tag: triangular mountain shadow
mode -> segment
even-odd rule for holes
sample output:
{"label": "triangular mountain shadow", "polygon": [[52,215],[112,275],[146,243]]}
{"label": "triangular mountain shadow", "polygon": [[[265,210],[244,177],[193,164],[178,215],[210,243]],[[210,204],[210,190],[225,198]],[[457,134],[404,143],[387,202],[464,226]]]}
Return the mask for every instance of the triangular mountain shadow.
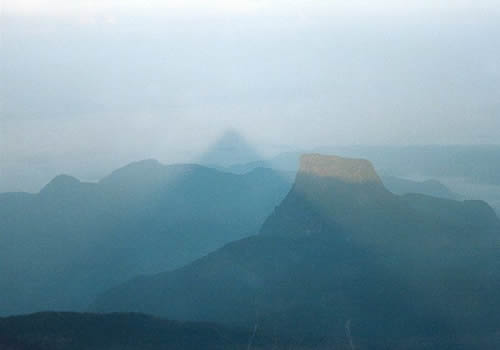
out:
{"label": "triangular mountain shadow", "polygon": [[253,146],[252,147],[241,133],[234,129],[228,129],[202,154],[193,162],[200,164],[213,167],[227,167],[234,164],[244,163],[257,161],[262,159],[262,157]]}
{"label": "triangular mountain shadow", "polygon": [[326,339],[339,348],[348,348],[345,325],[360,349],[421,349],[424,342],[428,349],[453,348],[471,339],[473,344],[489,337],[494,337],[500,323],[500,258],[498,253],[500,230],[500,222],[490,207],[482,201],[453,201],[422,195],[395,195],[386,189],[369,161],[313,154],[302,157],[293,188],[264,224],[259,235],[234,242],[178,270],[132,280],[105,293],[91,307],[98,311],[140,311],[182,320],[213,321],[252,327],[257,323],[260,329],[274,330],[277,334]]}

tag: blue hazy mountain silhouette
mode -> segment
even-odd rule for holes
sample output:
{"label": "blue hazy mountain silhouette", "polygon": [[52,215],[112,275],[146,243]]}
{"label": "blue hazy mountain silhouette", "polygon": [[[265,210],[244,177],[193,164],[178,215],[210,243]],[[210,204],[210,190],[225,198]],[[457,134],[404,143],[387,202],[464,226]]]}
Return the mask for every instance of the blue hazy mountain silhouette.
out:
{"label": "blue hazy mountain silhouette", "polygon": [[118,311],[140,311],[182,320],[212,321],[249,327],[256,325],[288,336],[345,339],[345,328],[348,323],[358,342],[372,348],[397,349],[403,348],[420,349],[426,339],[429,348],[441,348],[466,337],[478,345],[480,339],[494,336],[500,321],[500,258],[498,254],[500,223],[492,209],[483,201],[456,201],[415,194],[399,196],[387,190],[369,162],[359,160],[311,155],[302,158],[301,166],[292,189],[263,225],[259,235],[234,242],[180,269],[131,280],[112,289],[100,296],[90,309],[103,312]]}
{"label": "blue hazy mountain silhouette", "polygon": [[0,258],[0,314],[24,313],[42,310],[83,310],[99,292],[138,274],[158,272],[181,266],[212,251],[228,242],[255,234],[268,214],[286,194],[291,184],[278,173],[269,169],[257,169],[244,175],[236,175],[193,164],[164,165],[152,159],[133,163],[115,171],[97,183],[86,183],[66,175],[57,176],[37,194],[15,193],[0,193],[0,228],[1,233]]}

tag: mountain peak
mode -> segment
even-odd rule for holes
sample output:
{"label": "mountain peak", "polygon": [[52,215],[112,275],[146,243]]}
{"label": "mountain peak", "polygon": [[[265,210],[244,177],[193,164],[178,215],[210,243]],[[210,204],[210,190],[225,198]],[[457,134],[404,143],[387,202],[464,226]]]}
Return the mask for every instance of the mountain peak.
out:
{"label": "mountain peak", "polygon": [[244,136],[234,129],[229,129],[224,132],[200,157],[197,162],[198,164],[213,166],[222,166],[226,167],[235,164],[245,163],[259,160],[262,158],[251,144],[247,140]]}
{"label": "mountain peak", "polygon": [[146,176],[156,176],[160,170],[164,167],[158,160],[154,159],[143,159],[145,160],[136,161],[128,164],[118,169],[113,171],[112,173],[100,180],[100,184],[107,184],[112,183],[117,181],[120,182],[126,180],[124,179],[130,180],[134,179],[135,180],[140,181]]}
{"label": "mountain peak", "polygon": [[72,176],[63,174],[57,176],[53,179],[44,187],[42,189],[39,193],[51,193],[63,191],[72,188],[81,183],[78,179]]}
{"label": "mountain peak", "polygon": [[367,160],[361,159],[353,159],[336,156],[316,154],[303,154],[300,159],[300,164],[299,173],[322,177],[329,177],[347,183],[354,184],[375,183],[382,184],[382,182],[371,163]]}
{"label": "mountain peak", "polygon": [[264,223],[261,229],[262,234],[280,235],[284,233],[290,236],[303,236],[323,232],[340,232],[342,228],[349,228],[355,226],[359,220],[371,220],[383,211],[390,212],[394,199],[394,195],[386,190],[370,161],[359,159],[353,159],[317,154],[303,154],[300,159],[300,166],[292,189],[287,196]]}

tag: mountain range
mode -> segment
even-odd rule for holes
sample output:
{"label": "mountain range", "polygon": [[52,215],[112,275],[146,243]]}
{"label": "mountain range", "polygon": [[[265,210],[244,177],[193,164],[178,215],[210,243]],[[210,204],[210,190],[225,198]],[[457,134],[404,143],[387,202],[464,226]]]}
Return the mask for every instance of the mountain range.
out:
{"label": "mountain range", "polygon": [[[378,171],[383,175],[389,175],[406,178],[416,176],[438,179],[445,178],[462,178],[471,183],[495,185],[500,185],[500,145],[435,145],[391,146],[370,146],[358,145],[356,146],[336,146],[315,148],[307,152],[319,153],[327,155],[339,155],[345,157],[370,159]],[[299,166],[299,158],[305,151],[298,151],[281,153],[271,158],[233,164],[227,167],[232,171],[241,173],[257,167],[266,167],[289,171],[296,171]]]}
{"label": "mountain range", "polygon": [[[251,167],[241,174],[228,173],[227,169],[218,170],[193,164],[164,165],[154,160],[143,160],[120,168],[96,183],[82,182],[72,176],[58,175],[37,194],[21,193],[0,193],[0,233],[4,244],[0,248],[0,284],[4,295],[0,302],[0,315],[40,311],[52,309],[65,310],[82,310],[99,292],[139,274],[155,273],[180,267],[203,256],[229,242],[257,233],[265,218],[285,196],[293,182],[293,172]],[[454,194],[441,184],[432,181],[418,182],[392,177],[384,177],[384,183],[395,193],[415,192],[453,198]]]}
{"label": "mountain range", "polygon": [[138,277],[104,292],[92,305],[90,310],[102,312],[131,311],[148,313],[179,320],[206,321],[251,328],[257,326],[284,336],[305,339],[327,339],[341,347],[356,343],[361,348],[453,348],[458,344],[484,344],[484,340],[494,338],[500,321],[500,272],[499,245],[500,223],[494,211],[483,201],[457,201],[418,194],[396,195],[387,190],[370,162],[365,160],[311,154],[303,156],[292,189],[265,221],[258,235],[233,242],[183,267],[172,271]]}
{"label": "mountain range", "polygon": [[236,175],[197,165],[164,165],[151,159],[126,165],[96,183],[86,183],[66,175],[57,176],[37,194],[19,193],[0,193],[0,291],[0,314],[6,315],[47,310],[84,310],[97,294],[138,274],[159,272],[182,266],[232,241],[255,234],[269,213],[284,198],[290,187],[290,181],[281,173],[268,169],[256,169],[244,175]]}

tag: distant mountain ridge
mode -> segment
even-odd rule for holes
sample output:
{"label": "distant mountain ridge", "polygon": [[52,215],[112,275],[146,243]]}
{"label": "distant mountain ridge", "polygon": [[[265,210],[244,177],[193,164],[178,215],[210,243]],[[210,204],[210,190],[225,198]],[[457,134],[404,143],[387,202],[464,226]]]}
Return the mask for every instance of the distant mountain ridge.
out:
{"label": "distant mountain ridge", "polygon": [[[388,189],[396,194],[419,193],[450,199],[479,199],[487,201],[500,215],[500,145],[440,145],[404,146],[337,146],[316,148],[311,151],[325,154],[335,154],[345,157],[370,159],[379,173]],[[298,171],[300,152],[287,152],[265,160],[239,164],[234,164],[228,168],[232,172],[243,173],[257,167],[267,167],[284,171]]]}
{"label": "distant mountain ridge", "polygon": [[61,312],[45,312],[34,314],[4,318],[0,318],[0,349],[7,350],[21,350],[25,349],[36,350],[108,350],[112,349],[131,350],[161,349],[178,350],[196,350],[200,349],[229,350],[246,349],[250,346],[254,349],[284,349],[287,343],[278,344],[269,336],[253,335],[249,331],[238,329],[232,329],[215,324],[171,321],[146,315],[129,313],[104,315],[100,314]]}
{"label": "distant mountain ridge", "polygon": [[345,324],[352,324],[352,335],[364,348],[399,349],[406,343],[408,349],[422,349],[424,343],[408,343],[410,339],[432,339],[430,348],[439,348],[445,339],[469,336],[479,344],[497,332],[500,319],[500,299],[497,292],[500,287],[500,223],[493,210],[483,201],[456,201],[415,194],[399,196],[388,191],[367,161],[313,154],[302,156],[300,169],[291,191],[263,224],[260,235],[234,242],[178,270],[135,279],[118,286],[101,295],[92,306],[92,310],[108,312],[128,310],[151,313],[177,319],[218,322],[248,326],[258,323],[261,327],[288,335],[345,338]]}
{"label": "distant mountain ridge", "polygon": [[230,169],[235,172],[244,172],[256,167],[269,167],[289,171],[298,171],[300,155],[304,153],[320,153],[326,155],[336,155],[349,158],[361,158],[370,160],[381,175],[390,175],[404,178],[418,176],[428,178],[462,178],[471,183],[478,183],[494,185],[500,185],[500,145],[424,145],[402,146],[381,146],[354,145],[350,146],[341,146],[319,147],[315,149],[281,153],[269,159],[231,165]]}
{"label": "distant mountain ridge", "polygon": [[47,309],[70,310],[81,310],[101,291],[138,274],[158,272],[178,267],[206,254],[228,242],[257,233],[268,212],[285,196],[291,184],[277,172],[269,169],[257,169],[245,175],[236,175],[193,164],[164,165],[152,159],[133,163],[117,170],[97,183],[86,183],[67,175],[57,176],[37,194],[0,193],[0,315],[38,311]]}
{"label": "distant mountain ridge", "polygon": [[[381,175],[380,177],[386,187],[392,192],[396,194],[418,193],[448,199],[458,199],[461,197],[458,194],[454,193],[439,181],[430,179],[423,181],[417,181],[389,175]],[[272,159],[258,161],[242,164],[236,164],[226,168],[221,167],[221,170],[225,170],[233,172],[237,174],[243,174],[259,167],[271,168],[280,171],[294,173],[299,169],[299,163],[300,153],[283,153]],[[294,181],[292,177],[290,181]]]}

